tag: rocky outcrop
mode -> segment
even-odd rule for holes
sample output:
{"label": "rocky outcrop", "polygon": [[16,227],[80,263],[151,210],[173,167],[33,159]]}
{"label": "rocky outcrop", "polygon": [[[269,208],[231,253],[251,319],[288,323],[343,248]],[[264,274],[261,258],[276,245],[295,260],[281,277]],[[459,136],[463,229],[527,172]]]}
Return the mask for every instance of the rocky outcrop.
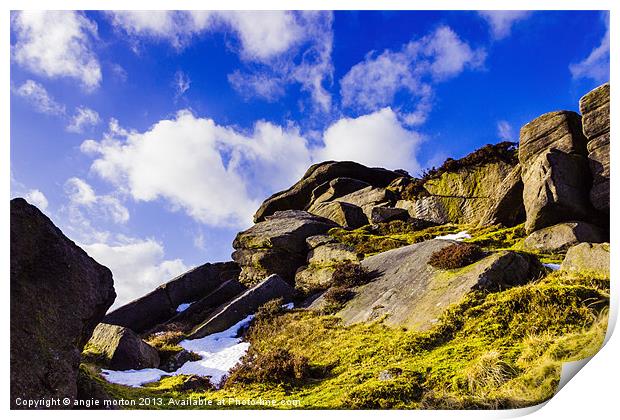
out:
{"label": "rocky outcrop", "polygon": [[160,360],[157,350],[145,342],[131,330],[127,328],[103,323],[100,323],[95,329],[88,345],[93,350],[103,356],[105,367],[115,370],[127,370],[132,369],[155,368],[159,366]]}
{"label": "rocky outcrop", "polygon": [[254,222],[260,222],[277,211],[290,210],[304,210],[310,206],[314,189],[337,178],[345,177],[361,181],[376,187],[386,187],[391,181],[402,176],[402,173],[395,172],[380,168],[369,168],[358,163],[345,161],[341,162],[328,161],[311,166],[301,179],[288,190],[274,194],[263,203],[254,216]]}
{"label": "rocky outcrop", "polygon": [[523,196],[526,213],[526,229],[527,233],[561,222],[571,220],[589,220],[591,216],[591,207],[588,196],[591,182],[591,178],[586,157],[586,140],[582,132],[581,117],[577,114],[567,110],[545,114],[522,127],[520,135],[519,160],[522,168]]}
{"label": "rocky outcrop", "polygon": [[581,242],[603,242],[604,238],[603,233],[600,228],[588,223],[582,222],[569,222],[558,224],[535,231],[526,237],[523,243],[523,247],[525,250],[551,254],[565,252],[568,248]]}
{"label": "rocky outcrop", "polygon": [[435,239],[377,254],[362,261],[362,266],[375,275],[374,281],[354,289],[355,295],[338,314],[348,324],[371,321],[387,316],[384,322],[392,326],[403,326],[420,330],[427,329],[434,323],[446,307],[459,301],[469,292],[473,290],[495,291],[526,283],[540,276],[544,270],[536,258],[531,256],[510,251],[505,251],[493,254],[469,266],[456,270],[441,270],[431,267],[428,262],[432,254],[454,243],[453,241]]}
{"label": "rocky outcrop", "polygon": [[581,243],[569,249],[561,266],[561,270],[580,272],[585,274],[592,273],[604,277],[609,278],[610,274],[610,252],[609,243]]}
{"label": "rocky outcrop", "polygon": [[77,394],[77,377],[82,349],[116,297],[110,270],[99,264],[68,238],[42,213],[23,199],[17,198],[10,201],[10,351],[11,405],[15,404],[16,398],[31,399],[70,398],[72,402]]}
{"label": "rocky outcrop", "polygon": [[304,210],[308,209],[311,204],[316,205],[327,201],[331,201],[335,199],[365,188],[371,186],[369,183],[356,179],[345,177],[340,177],[324,183],[316,187],[312,192],[311,198],[309,202],[310,203]]}
{"label": "rocky outcrop", "polygon": [[286,301],[291,299],[294,293],[294,289],[278,275],[274,274],[265,279],[258,284],[215,311],[214,315],[193,330],[189,338],[192,339],[200,338],[213,333],[223,331],[227,329],[248,316],[254,314],[260,306],[273,299],[282,298]]}
{"label": "rocky outcrop", "polygon": [[592,175],[592,188],[590,192],[590,201],[596,209],[609,215],[610,171],[610,84],[606,83],[593,90],[580,99],[580,110],[583,116],[583,131],[588,140],[587,147],[589,164]]}
{"label": "rocky outcrop", "polygon": [[431,170],[421,179],[402,178],[395,181],[388,187],[398,195],[395,207],[408,210],[410,217],[439,224],[452,223],[483,224],[501,224],[512,226],[522,222],[524,213],[520,188],[520,172],[514,143],[505,142],[494,145],[487,145],[458,160],[448,159],[440,168]]}
{"label": "rocky outcrop", "polygon": [[240,282],[247,286],[253,286],[271,274],[277,274],[292,284],[295,273],[300,266],[305,265],[308,249],[306,238],[316,235],[325,233],[331,228],[337,226],[334,222],[324,218],[316,216],[304,211],[293,210],[278,212],[237,235],[233,243],[235,250],[232,257],[241,267]]}
{"label": "rocky outcrop", "polygon": [[180,304],[197,301],[215,290],[225,282],[239,275],[239,267],[235,262],[214,263],[208,263],[193,269],[160,286],[152,292],[113,311],[106,315],[104,319],[105,323],[126,327],[138,333],[144,332],[159,324],[167,321],[176,314],[176,310]]}
{"label": "rocky outcrop", "polygon": [[295,287],[303,292],[307,294],[319,290],[323,290],[329,287],[332,282],[332,276],[337,264],[346,261],[358,261],[362,259],[363,255],[358,254],[354,249],[346,245],[336,241],[333,237],[326,235],[319,235],[308,238],[306,241],[310,249],[307,258],[307,264],[299,268],[295,275]]}

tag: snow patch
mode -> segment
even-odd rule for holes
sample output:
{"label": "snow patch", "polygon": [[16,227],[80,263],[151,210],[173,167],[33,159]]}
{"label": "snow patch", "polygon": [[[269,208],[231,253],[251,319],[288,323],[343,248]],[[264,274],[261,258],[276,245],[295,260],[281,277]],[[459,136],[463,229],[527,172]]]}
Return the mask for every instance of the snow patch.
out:
{"label": "snow patch", "polygon": [[294,308],[294,304],[293,302],[289,302],[289,303],[282,305],[282,308],[288,310],[292,310]]}
{"label": "snow patch", "polygon": [[454,234],[448,234],[435,237],[435,239],[442,239],[449,240],[462,241],[466,239],[470,239],[471,235],[466,231],[462,231]]}
{"label": "snow patch", "polygon": [[183,303],[179,304],[176,310],[177,314],[178,313],[182,312],[188,309],[194,302],[189,302],[191,303]]}
{"label": "snow patch", "polygon": [[548,268],[554,271],[555,271],[559,270],[561,266],[560,264],[550,263],[544,263],[543,265]]}
{"label": "snow patch", "polygon": [[110,370],[102,370],[103,375],[108,382],[135,387],[158,380],[164,376],[173,376],[183,374],[189,375],[210,376],[210,381],[217,386],[224,375],[237,364],[247,351],[250,345],[239,337],[239,331],[247,327],[255,316],[250,315],[225,331],[209,335],[203,338],[192,340],[184,340],[179,343],[180,346],[201,356],[200,360],[187,362],[176,371],[172,373],[153,368],[137,370],[116,371]]}

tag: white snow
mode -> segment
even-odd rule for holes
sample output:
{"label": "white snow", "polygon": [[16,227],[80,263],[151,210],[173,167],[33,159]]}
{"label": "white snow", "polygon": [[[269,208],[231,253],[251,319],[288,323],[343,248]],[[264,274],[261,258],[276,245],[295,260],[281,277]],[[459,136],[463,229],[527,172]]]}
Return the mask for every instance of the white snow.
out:
{"label": "white snow", "polygon": [[543,265],[548,268],[555,271],[560,269],[561,265],[560,264],[548,263],[544,263]]}
{"label": "white snow", "polygon": [[292,310],[294,308],[294,304],[293,302],[289,302],[289,303],[282,305],[282,308],[288,310]]}
{"label": "white snow", "polygon": [[216,386],[221,379],[231,368],[235,366],[248,350],[250,343],[242,342],[242,338],[238,336],[238,332],[249,324],[255,315],[250,315],[223,332],[215,333],[200,339],[180,341],[180,346],[201,356],[201,360],[186,363],[176,371],[171,373],[158,369],[151,368],[147,369],[122,371],[102,370],[105,379],[110,382],[134,387],[138,387],[144,384],[156,381],[166,375],[171,376],[183,374],[195,374],[201,376],[211,376],[211,382]]}
{"label": "white snow", "polygon": [[435,237],[435,239],[441,239],[452,240],[461,241],[465,239],[470,239],[471,235],[466,231],[462,231],[455,234],[448,234]]}
{"label": "white snow", "polygon": [[179,304],[176,310],[177,314],[178,313],[182,312],[188,309],[194,302],[189,302],[191,303],[183,303]]}

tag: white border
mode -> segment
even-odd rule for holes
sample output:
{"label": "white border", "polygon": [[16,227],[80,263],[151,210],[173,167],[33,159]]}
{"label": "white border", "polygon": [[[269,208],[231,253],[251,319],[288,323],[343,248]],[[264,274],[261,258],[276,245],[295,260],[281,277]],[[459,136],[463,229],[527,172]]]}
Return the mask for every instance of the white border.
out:
{"label": "white border", "polygon": [[[9,9],[179,9],[253,9],[257,10],[292,9],[362,10],[367,9],[400,10],[500,10],[611,10],[611,45],[616,46],[619,2],[598,0],[585,1],[551,0],[492,1],[488,0],[462,1],[453,0],[417,1],[391,0],[376,1],[364,0],[300,0],[296,1],[270,0],[255,2],[240,0],[228,0],[224,2],[207,2],[195,0],[179,0],[175,1],[153,0],[131,7],[127,1],[65,0],[25,0],[19,1],[10,0],[2,2],[5,8],[0,24],[3,41],[0,45],[3,59],[1,91],[3,105],[0,126],[4,134],[0,143],[0,167],[3,172],[0,188],[5,199],[0,206],[0,231],[2,235],[0,265],[4,273],[3,316],[5,338],[9,331],[9,199],[10,193],[9,168],[9,149],[10,49]],[[379,415],[383,417],[409,417],[442,419],[515,417],[534,411],[530,418],[605,419],[617,416],[619,399],[616,379],[620,373],[619,363],[620,347],[617,337],[610,335],[616,320],[619,300],[618,291],[612,282],[611,324],[605,347],[590,361],[585,369],[540,410],[531,409],[500,411],[422,411],[334,412],[339,417],[369,418]],[[163,414],[150,411],[132,412],[46,412],[46,416],[76,417],[128,416],[143,418],[162,415],[168,417],[181,415],[185,417],[207,416],[211,418],[227,418],[245,415],[260,418],[290,418],[291,412],[265,412],[249,411],[243,412],[209,411],[185,412],[166,410]],[[5,376],[2,382],[3,397],[0,404],[8,410],[9,392],[9,340],[5,339],[1,354]],[[294,417],[309,418],[335,414],[313,411],[296,411]],[[618,272],[618,261],[616,249],[612,246],[612,280]],[[618,223],[612,218],[612,242],[616,244],[618,236]],[[612,208],[617,208],[616,199],[618,190],[615,180],[612,184]],[[12,416],[31,418],[39,413],[13,411]],[[612,55],[611,74],[618,68],[618,54]],[[619,121],[617,108],[612,105],[612,121]],[[620,132],[616,125],[612,124],[612,138],[617,138]],[[612,146],[612,161],[617,162],[616,148]]]}

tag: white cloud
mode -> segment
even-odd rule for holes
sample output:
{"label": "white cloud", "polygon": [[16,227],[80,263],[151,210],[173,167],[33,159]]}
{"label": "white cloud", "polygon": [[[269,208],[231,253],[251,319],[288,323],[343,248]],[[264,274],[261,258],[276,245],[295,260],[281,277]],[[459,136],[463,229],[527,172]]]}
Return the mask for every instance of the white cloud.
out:
{"label": "white cloud", "polygon": [[68,126],[66,127],[67,131],[75,133],[82,133],[86,127],[98,125],[101,121],[98,113],[95,111],[87,107],[77,107],[74,115],[72,116]]}
{"label": "white cloud", "polygon": [[175,97],[178,98],[184,94],[190,88],[191,82],[190,78],[184,72],[179,70],[175,74],[174,78],[173,85],[175,89]]}
{"label": "white cloud", "polygon": [[324,83],[330,83],[333,72],[331,57],[333,39],[332,26],[332,16],[330,12],[299,11],[116,11],[107,13],[113,25],[128,34],[134,41],[140,38],[168,41],[174,48],[183,49],[194,36],[221,31],[233,33],[237,43],[231,44],[242,60],[252,64],[247,72],[236,71],[229,76],[230,84],[247,98],[254,96],[272,101],[284,93],[283,85],[295,83],[300,84],[302,89],[310,94],[314,104],[327,111],[331,106],[331,96],[324,87]]}
{"label": "white cloud", "polygon": [[497,134],[500,140],[505,141],[515,141],[515,138],[518,142],[518,138],[516,138],[513,127],[506,121],[502,120],[497,122]]}
{"label": "white cloud", "polygon": [[479,15],[486,20],[490,27],[493,38],[497,40],[502,39],[510,35],[513,25],[518,21],[526,19],[531,15],[532,11],[506,10],[495,10],[493,11],[478,11]]}
{"label": "white cloud", "polygon": [[32,189],[26,194],[24,198],[30,203],[37,207],[42,211],[46,210],[48,206],[48,201],[46,197],[40,190],[36,189]]}
{"label": "white cloud", "polygon": [[372,167],[385,167],[391,169],[405,169],[413,173],[418,172],[421,168],[415,157],[417,148],[421,141],[421,135],[403,128],[392,108],[384,108],[374,113],[356,118],[344,118],[331,125],[325,132],[323,138],[325,146],[317,152],[317,161],[330,160],[351,160]]}
{"label": "white cloud", "polygon": [[443,81],[456,76],[468,68],[477,69],[483,64],[486,54],[483,49],[473,49],[448,27],[442,26],[423,38],[409,42],[398,51],[386,50],[380,54],[369,53],[363,61],[353,66],[340,82],[343,106],[357,109],[364,112],[372,111],[391,105],[398,92],[406,91],[416,99],[409,108],[402,110],[403,120],[412,126],[424,121],[431,108],[432,90],[433,83]]}
{"label": "white cloud", "polygon": [[189,269],[181,259],[164,260],[164,247],[158,242],[152,239],[139,239],[122,237],[115,243],[107,243],[103,242],[80,245],[89,255],[112,271],[117,298],[112,308],[118,307],[151,291],[163,283],[168,281]]}
{"label": "white cloud", "polygon": [[96,217],[112,221],[116,223],[126,223],[130,217],[128,209],[115,197],[110,195],[97,195],[93,189],[88,183],[77,177],[72,177],[65,182],[65,190],[70,200],[70,206],[74,207],[73,210],[77,219],[82,219],[77,213],[80,207],[87,209],[91,217]]}
{"label": "white cloud", "polygon": [[22,11],[13,13],[11,18],[12,28],[15,34],[16,41],[12,48],[12,57],[15,62],[36,74],[52,78],[67,77],[79,80],[84,87],[89,90],[98,87],[102,79],[99,61],[92,50],[92,40],[97,37],[97,25],[79,12],[67,11]]}
{"label": "white cloud", "polygon": [[98,155],[91,168],[95,173],[126,191],[137,201],[151,201],[164,197],[176,209],[182,209],[193,218],[206,224],[222,226],[246,226],[251,223],[251,215],[265,196],[276,189],[285,187],[300,177],[310,164],[310,155],[305,141],[295,128],[284,129],[267,122],[256,122],[252,133],[244,134],[232,128],[218,125],[211,119],[198,118],[186,110],[178,113],[174,119],[160,121],[143,133],[124,131],[113,122],[110,132],[100,141],[88,140],[81,145],[82,152]]}
{"label": "white cloud", "polygon": [[589,78],[599,83],[608,81],[610,76],[610,41],[609,18],[609,14],[604,12],[603,17],[606,27],[606,31],[599,45],[591,51],[588,57],[577,63],[570,64],[569,69],[574,79],[585,78]]}
{"label": "white cloud", "polygon": [[28,80],[17,88],[12,90],[15,94],[27,100],[34,108],[38,112],[51,115],[63,115],[65,112],[65,107],[57,102],[55,100],[42,85],[32,80]]}

